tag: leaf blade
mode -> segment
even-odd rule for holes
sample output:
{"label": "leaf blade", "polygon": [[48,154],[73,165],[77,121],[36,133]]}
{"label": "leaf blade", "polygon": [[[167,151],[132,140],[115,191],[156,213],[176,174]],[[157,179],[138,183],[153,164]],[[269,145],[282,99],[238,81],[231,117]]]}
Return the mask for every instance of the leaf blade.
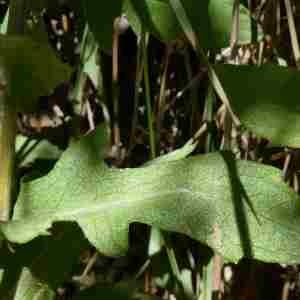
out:
{"label": "leaf blade", "polygon": [[258,135],[270,139],[276,145],[284,145],[292,147],[300,147],[300,124],[299,120],[300,112],[300,107],[296,97],[300,81],[299,72],[287,68],[274,65],[264,65],[260,67],[251,66],[217,65],[215,69],[230,100],[231,106],[246,127],[254,132]]}
{"label": "leaf blade", "polygon": [[[299,197],[282,182],[280,171],[275,168],[245,161],[234,161],[231,155],[216,153],[163,163],[157,163],[143,168],[119,170],[107,168],[95,154],[95,137],[85,137],[67,150],[51,173],[47,176],[22,185],[21,193],[15,210],[14,221],[0,226],[9,240],[24,243],[40,234],[46,233],[53,223],[60,221],[77,221],[87,238],[101,251],[109,255],[120,255],[126,252],[128,244],[128,228],[131,223],[138,222],[156,226],[165,230],[183,233],[208,245],[228,259],[236,261],[245,254],[245,249],[235,209],[235,201],[244,208],[245,216],[244,221],[248,227],[253,256],[258,259],[276,262],[299,262],[300,258],[296,249],[300,246],[299,229]],[[220,238],[216,240],[216,227],[220,232]],[[255,215],[249,203],[254,207]]]}
{"label": "leaf blade", "polygon": [[[233,0],[219,1],[221,0],[205,0],[200,2],[192,0],[184,0],[182,4],[197,35],[202,47],[206,49],[228,47],[230,38]],[[169,42],[183,35],[175,15],[170,6],[167,0],[131,0],[131,8],[123,12],[128,15],[129,20],[133,22],[133,26],[135,31],[139,32],[140,25],[136,26],[136,15],[138,15],[142,24],[153,34],[164,41]],[[239,45],[251,42],[251,21],[248,10],[241,4],[240,8]],[[260,29],[259,38],[262,34]]]}
{"label": "leaf blade", "polygon": [[56,86],[69,78],[71,70],[68,66],[60,62],[48,45],[41,44],[27,37],[11,36],[0,35],[0,51],[1,65],[8,69],[9,75],[9,96],[13,101],[12,105],[15,105],[17,110],[23,112],[27,112],[34,111],[38,101],[38,97],[41,96],[50,94]]}

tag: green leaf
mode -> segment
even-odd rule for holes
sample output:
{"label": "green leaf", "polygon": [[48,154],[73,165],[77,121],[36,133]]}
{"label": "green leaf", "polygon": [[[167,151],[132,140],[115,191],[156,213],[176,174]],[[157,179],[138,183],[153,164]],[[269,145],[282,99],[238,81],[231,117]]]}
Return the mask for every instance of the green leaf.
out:
{"label": "green leaf", "polygon": [[183,233],[208,245],[231,261],[237,260],[244,255],[266,261],[286,263],[300,263],[299,245],[300,239],[299,197],[281,179],[280,170],[252,162],[244,161],[235,161],[230,153],[216,153],[163,163],[141,168],[120,170],[108,168],[102,160],[105,142],[105,133],[101,127],[94,134],[74,143],[65,151],[53,170],[45,177],[23,184],[15,210],[13,221],[1,225],[1,229],[9,240],[20,243],[24,243],[41,234],[47,234],[53,223],[60,221],[76,221],[90,242],[102,252],[108,255],[120,255],[126,252],[128,245],[128,228],[130,223],[139,222],[155,226],[168,231]]}
{"label": "green leaf", "polygon": [[122,281],[116,284],[98,284],[95,286],[84,290],[79,292],[78,296],[74,296],[74,300],[94,300],[99,298],[103,299],[132,300],[158,300],[162,298],[160,298],[140,293],[137,292],[138,288],[137,282],[126,281]]}
{"label": "green leaf", "polygon": [[256,134],[269,139],[275,144],[280,145],[286,145],[292,147],[300,147],[300,106],[297,98],[300,82],[300,75],[298,71],[287,68],[274,65],[264,65],[260,67],[250,66],[217,65],[215,69],[229,98],[233,109],[245,126]]}
{"label": "green leaf", "polygon": [[[86,15],[89,25],[97,40],[101,49],[109,50],[112,46],[113,24],[114,19],[121,15],[122,11],[127,15],[133,28],[138,35],[142,26],[160,39],[166,42],[172,41],[178,37],[183,36],[181,29],[173,12],[167,0],[115,0],[108,4],[94,0],[84,1]],[[229,43],[231,29],[233,0],[205,0],[201,1],[189,0],[184,0],[183,4],[194,28],[198,35],[201,45],[205,48],[212,48],[227,47]],[[249,43],[251,40],[251,23],[249,13],[245,7],[241,5],[240,12],[240,22],[239,43]]]}
{"label": "green leaf", "polygon": [[86,26],[86,28],[83,37],[81,49],[81,61],[83,72],[88,75],[91,80],[96,88],[97,88],[100,94],[101,94],[102,90],[102,75],[100,67],[99,54],[99,48],[94,36]]}
{"label": "green leaf", "polygon": [[[135,30],[139,32],[139,28],[145,25],[145,30],[150,32],[155,35],[159,38],[164,41],[171,41],[177,38],[180,32],[180,28],[177,22],[176,18],[171,9],[167,1],[163,0],[131,0],[131,5],[127,11],[124,12],[128,15],[129,20],[133,25]],[[140,18],[141,25],[136,28],[136,15]]]}
{"label": "green leaf", "polygon": [[186,299],[194,300],[198,299],[198,298],[194,291],[193,282],[193,275],[191,270],[186,268],[181,271],[180,281],[183,287],[183,292],[185,296]]}
{"label": "green leaf", "polygon": [[[30,300],[34,299],[41,300],[55,300],[55,292],[47,285],[38,280],[30,271],[27,267],[23,267],[19,269],[12,265],[13,270],[9,270],[9,272],[6,270],[1,270],[1,275],[3,275],[1,279],[0,289],[1,295],[1,299],[20,300]],[[6,273],[10,273],[8,277]]]}
{"label": "green leaf", "polygon": [[32,163],[36,160],[57,160],[61,154],[61,150],[56,146],[52,144],[46,140],[40,140],[30,139],[25,137],[19,134],[16,138],[16,142],[15,146],[17,154],[17,159],[20,166],[18,167],[28,165]]}
{"label": "green leaf", "polygon": [[112,48],[113,25],[115,18],[121,15],[122,9],[123,0],[113,0],[109,2],[100,1],[96,0],[87,0],[82,2],[85,9],[86,17],[91,30],[98,42],[101,49],[108,50]]}
{"label": "green leaf", "polygon": [[49,288],[49,286],[40,282],[37,278],[35,278],[28,268],[23,268],[18,284],[17,289],[15,295],[13,299],[16,300],[30,300],[34,299],[39,300],[54,300],[55,298],[55,292]]}
{"label": "green leaf", "polygon": [[122,10],[130,21],[130,25],[134,31],[137,36],[139,37],[141,36],[142,26],[139,16],[138,16],[132,3],[132,0],[124,0]]}
{"label": "green leaf", "polygon": [[73,299],[76,300],[91,300],[99,298],[106,299],[112,299],[125,300],[136,299],[132,297],[132,287],[130,286],[121,286],[115,285],[117,286],[110,285],[106,284],[108,285],[98,285],[95,287],[89,288],[81,292],[80,292],[78,296]]}
{"label": "green leaf", "polygon": [[146,166],[154,164],[159,164],[163,162],[167,162],[179,160],[185,158],[191,154],[196,148],[198,143],[197,144],[197,141],[190,140],[192,141],[188,141],[185,145],[180,148],[166,154],[160,156],[144,164],[144,166]]}
{"label": "green leaf", "polygon": [[0,26],[0,34],[6,34],[8,25],[9,14],[9,10],[8,8],[4,17]]}
{"label": "green leaf", "polygon": [[70,68],[58,60],[53,51],[50,47],[34,41],[27,37],[10,36],[0,35],[0,54],[1,62],[0,67],[4,67],[8,69],[9,76],[9,94],[13,102],[12,105],[16,105],[18,111],[34,111],[39,96],[50,94],[55,87],[60,83],[68,79],[70,75]]}
{"label": "green leaf", "polygon": [[7,297],[16,289],[15,299],[29,300],[34,299],[49,299],[43,298],[39,295],[47,296],[51,299],[54,299],[54,292],[61,284],[67,280],[74,270],[74,265],[78,262],[78,258],[83,249],[87,249],[89,245],[87,241],[83,236],[82,232],[75,223],[69,223],[67,224],[57,224],[53,229],[53,236],[40,237],[24,245],[13,246],[14,251],[3,246],[1,249],[0,263],[0,267],[3,271],[3,276],[0,287],[0,296],[6,295],[3,299],[12,299]]}
{"label": "green leaf", "polygon": [[[182,3],[193,27],[199,38],[201,46],[205,48],[217,48],[228,47],[230,38],[232,19],[232,13],[234,0],[204,0],[200,1],[190,0],[184,0]],[[157,36],[159,38],[167,42],[183,35],[174,13],[169,4],[169,0],[131,0],[132,6],[127,5],[128,9],[125,11],[134,28],[139,32],[140,26],[136,26],[136,15],[138,15],[143,25],[146,26],[146,30]],[[249,12],[245,7],[241,5],[240,12],[240,23],[239,44],[249,43],[251,40],[251,22]]]}

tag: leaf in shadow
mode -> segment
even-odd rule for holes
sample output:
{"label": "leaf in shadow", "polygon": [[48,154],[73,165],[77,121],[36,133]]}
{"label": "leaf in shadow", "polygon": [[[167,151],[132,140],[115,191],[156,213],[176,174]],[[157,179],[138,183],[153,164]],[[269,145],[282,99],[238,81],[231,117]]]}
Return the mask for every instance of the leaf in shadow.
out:
{"label": "leaf in shadow", "polygon": [[236,162],[233,154],[229,152],[223,152],[222,156],[226,165],[228,169],[228,173],[232,192],[232,198],[234,214],[240,237],[242,247],[244,256],[248,258],[253,258],[253,253],[249,227],[247,219],[247,215],[245,211],[245,204],[251,208],[252,213],[256,215],[256,214],[248,196],[238,176]]}
{"label": "leaf in shadow", "polygon": [[0,299],[28,300],[35,299],[54,299],[55,295],[54,291],[69,277],[78,259],[80,253],[90,245],[84,237],[79,227],[73,223],[61,223],[55,225],[52,229],[52,236],[43,237],[39,237],[24,245],[13,245],[14,252],[4,246],[1,249],[0,267],[4,272],[0,287],[0,295],[4,297]]}
{"label": "leaf in shadow", "polygon": [[300,76],[298,71],[287,68],[274,65],[252,66],[216,65],[215,70],[230,100],[231,106],[242,122],[248,129],[263,137],[270,139],[274,145],[284,145],[292,147],[299,147],[300,143],[300,106],[296,96],[298,92],[300,81]]}

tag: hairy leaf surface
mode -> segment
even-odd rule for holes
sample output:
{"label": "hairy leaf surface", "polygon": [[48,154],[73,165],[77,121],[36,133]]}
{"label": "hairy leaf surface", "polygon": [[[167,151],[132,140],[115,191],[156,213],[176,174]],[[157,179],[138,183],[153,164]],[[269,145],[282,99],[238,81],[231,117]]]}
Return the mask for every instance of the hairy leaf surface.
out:
{"label": "hairy leaf surface", "polygon": [[183,233],[210,246],[230,260],[236,260],[245,255],[266,261],[295,263],[300,261],[299,247],[300,243],[300,235],[299,200],[297,195],[282,182],[279,169],[245,161],[235,161],[230,153],[215,153],[133,169],[109,169],[100,158],[103,156],[104,134],[100,127],[94,134],[74,143],[65,151],[53,170],[45,177],[21,185],[21,192],[15,210],[13,222],[2,224],[1,228],[8,239],[15,242],[24,243],[41,234],[46,234],[53,222],[66,221],[74,221],[78,223],[86,236],[100,251],[109,255],[120,255],[126,252],[128,244],[128,226],[134,222],[140,222],[159,227],[165,230]]}

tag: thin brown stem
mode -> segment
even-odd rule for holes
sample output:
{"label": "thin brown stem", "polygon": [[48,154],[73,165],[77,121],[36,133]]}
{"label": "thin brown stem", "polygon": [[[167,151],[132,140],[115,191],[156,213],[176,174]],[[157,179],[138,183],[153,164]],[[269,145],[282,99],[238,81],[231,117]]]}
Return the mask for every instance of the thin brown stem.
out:
{"label": "thin brown stem", "polygon": [[167,44],[165,52],[164,65],[163,72],[161,78],[160,89],[158,101],[158,105],[157,124],[157,142],[159,145],[161,131],[161,127],[163,122],[164,114],[164,110],[166,95],[166,91],[167,73],[169,64],[169,60],[171,51],[171,46]]}

